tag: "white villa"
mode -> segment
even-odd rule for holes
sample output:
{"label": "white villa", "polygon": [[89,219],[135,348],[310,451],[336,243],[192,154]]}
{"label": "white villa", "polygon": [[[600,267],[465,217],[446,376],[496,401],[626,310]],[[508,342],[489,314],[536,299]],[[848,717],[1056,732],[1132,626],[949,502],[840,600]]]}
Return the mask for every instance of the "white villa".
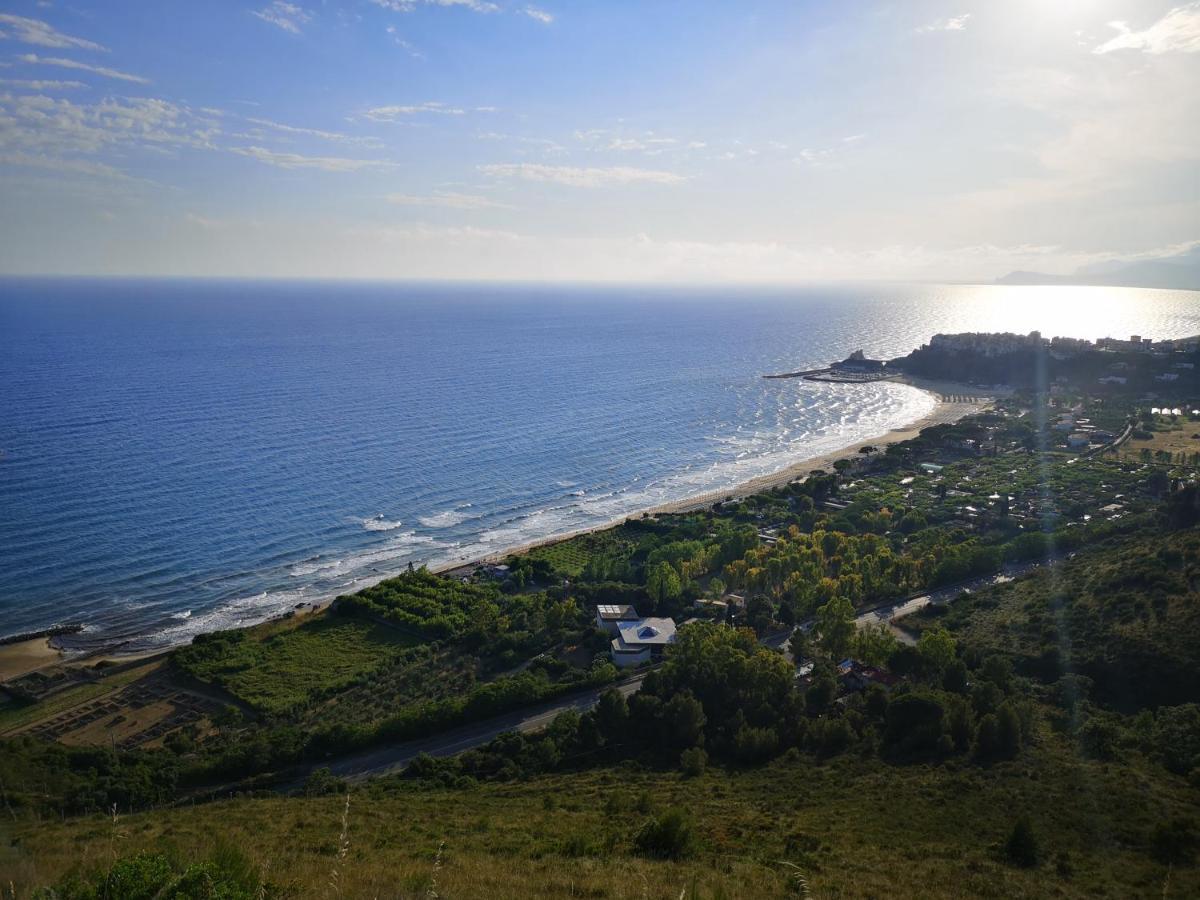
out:
{"label": "white villa", "polygon": [[647,618],[631,622],[625,621],[618,623],[618,633],[611,643],[611,655],[613,663],[619,668],[631,668],[650,662],[653,656],[660,655],[665,647],[675,641],[676,627],[674,620],[667,618]]}

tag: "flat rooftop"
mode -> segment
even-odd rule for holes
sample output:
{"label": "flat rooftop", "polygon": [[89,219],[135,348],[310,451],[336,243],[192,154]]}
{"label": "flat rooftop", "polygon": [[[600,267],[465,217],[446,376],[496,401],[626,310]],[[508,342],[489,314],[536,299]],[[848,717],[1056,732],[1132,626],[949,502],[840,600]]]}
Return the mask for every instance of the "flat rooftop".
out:
{"label": "flat rooftop", "polygon": [[619,638],[623,644],[631,646],[643,646],[666,645],[674,642],[676,630],[676,626],[674,620],[667,618],[647,618],[634,622],[623,622],[619,624]]}
{"label": "flat rooftop", "polygon": [[601,619],[605,621],[629,621],[641,619],[633,605],[624,605],[602,604],[597,606],[597,612]]}

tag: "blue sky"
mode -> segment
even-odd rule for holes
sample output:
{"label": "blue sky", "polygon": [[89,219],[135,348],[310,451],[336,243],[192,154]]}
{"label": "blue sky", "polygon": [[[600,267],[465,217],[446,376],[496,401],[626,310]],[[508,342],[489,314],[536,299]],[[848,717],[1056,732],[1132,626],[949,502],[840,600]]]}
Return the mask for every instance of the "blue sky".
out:
{"label": "blue sky", "polygon": [[797,281],[846,278],[988,279],[1016,268],[1061,272],[1106,260],[1168,256],[1195,248],[1200,227],[1200,4],[1095,0],[952,2],[607,2],[436,0],[74,2],[11,0],[0,12],[0,272],[113,274],[674,281]]}

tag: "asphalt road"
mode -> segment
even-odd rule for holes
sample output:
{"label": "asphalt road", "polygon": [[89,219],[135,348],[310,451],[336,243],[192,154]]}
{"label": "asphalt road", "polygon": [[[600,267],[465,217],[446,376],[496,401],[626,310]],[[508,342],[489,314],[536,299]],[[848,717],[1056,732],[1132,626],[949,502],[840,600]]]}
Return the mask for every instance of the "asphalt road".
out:
{"label": "asphalt road", "polygon": [[589,710],[597,703],[601,693],[613,686],[627,697],[639,690],[646,673],[642,672],[624,681],[594,689],[457,728],[425,739],[377,748],[341,758],[327,765],[333,775],[353,781],[400,772],[421,752],[436,757],[448,757],[487,743],[503,733],[512,731],[528,733],[546,728],[560,713],[573,709],[582,712]]}

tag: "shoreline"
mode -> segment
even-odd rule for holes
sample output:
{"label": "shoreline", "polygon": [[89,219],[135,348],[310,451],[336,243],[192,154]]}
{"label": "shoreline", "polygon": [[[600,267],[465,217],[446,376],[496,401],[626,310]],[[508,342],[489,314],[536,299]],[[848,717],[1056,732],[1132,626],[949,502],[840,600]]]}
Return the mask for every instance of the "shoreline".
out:
{"label": "shoreline", "polygon": [[854,456],[864,446],[883,447],[915,438],[923,429],[941,424],[951,424],[989,407],[996,398],[1008,395],[1008,390],[986,389],[970,385],[905,375],[893,380],[933,395],[936,405],[931,412],[909,423],[831,451],[797,461],[778,471],[743,481],[722,489],[710,491],[631,512],[607,522],[533,540],[483,556],[430,568],[432,573],[447,575],[465,574],[482,564],[496,563],[510,555],[527,553],[534,549],[555,544],[582,535],[605,530],[628,520],[645,516],[678,514],[700,510],[727,499],[741,499],[791,482],[816,470],[830,469],[835,461]]}
{"label": "shoreline", "polygon": [[[480,556],[430,567],[432,573],[454,577],[469,574],[477,567],[587,534],[605,530],[628,520],[645,516],[680,514],[705,508],[727,499],[739,499],[789,483],[814,471],[830,469],[835,461],[854,456],[864,446],[884,447],[914,438],[924,429],[938,424],[950,424],[984,409],[1007,392],[904,375],[894,380],[932,395],[936,404],[931,412],[911,422],[831,451],[796,461],[780,470],[722,488],[629,512],[607,522],[543,537]],[[68,654],[52,646],[48,637],[42,636],[0,646],[0,682],[62,663],[95,663],[101,661],[127,661],[141,656],[169,651],[172,647],[136,650],[123,654],[119,646]],[[249,627],[291,616],[315,614],[329,607],[333,602],[332,598],[304,604],[286,612],[264,617],[261,622],[239,627]],[[356,589],[368,587],[379,582],[372,582]]]}

